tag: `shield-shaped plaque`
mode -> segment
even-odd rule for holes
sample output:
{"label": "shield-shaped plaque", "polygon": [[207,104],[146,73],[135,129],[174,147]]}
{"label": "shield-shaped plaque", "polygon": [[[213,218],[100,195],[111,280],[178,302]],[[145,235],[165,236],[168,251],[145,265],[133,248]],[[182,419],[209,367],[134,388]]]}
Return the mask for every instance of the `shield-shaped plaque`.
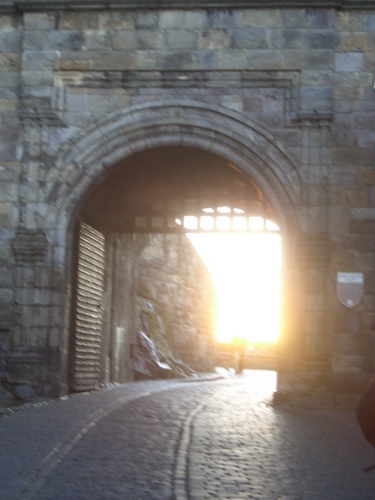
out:
{"label": "shield-shaped plaque", "polygon": [[363,273],[351,273],[337,272],[337,294],[342,304],[349,308],[353,308],[357,306],[361,301],[363,297],[364,285],[364,277]]}

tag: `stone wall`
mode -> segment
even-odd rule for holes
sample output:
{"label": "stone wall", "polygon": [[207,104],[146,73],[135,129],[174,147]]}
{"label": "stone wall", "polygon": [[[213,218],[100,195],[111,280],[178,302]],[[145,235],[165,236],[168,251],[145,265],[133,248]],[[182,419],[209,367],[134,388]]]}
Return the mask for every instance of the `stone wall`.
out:
{"label": "stone wall", "polygon": [[164,324],[166,335],[174,356],[198,371],[211,371],[214,366],[216,303],[216,295],[213,283],[209,273],[193,246],[185,236],[173,235],[156,235],[150,242],[140,255],[139,266],[139,277],[138,294],[142,297],[153,299]]}
{"label": "stone wall", "polygon": [[[331,3],[311,2],[311,8],[298,7],[299,2],[277,2],[278,8],[254,8],[253,1],[224,3],[186,3],[145,1],[138,5],[114,1],[110,8],[98,1],[91,2],[45,1],[2,2],[0,6],[0,301],[0,377],[36,384],[46,393],[58,394],[66,384],[69,343],[71,228],[90,189],[110,172],[112,165],[134,152],[157,145],[190,145],[211,150],[231,161],[259,185],[279,218],[284,235],[284,303],[281,371],[312,370],[324,384],[345,384],[347,380],[366,379],[372,371],[375,279],[374,247],[375,201],[374,147],[375,97],[373,88],[375,52],[375,10],[370,1],[354,1]],[[336,297],[336,272],[364,272],[364,300],[354,310],[343,307]],[[280,390],[297,390],[287,377],[279,376]]]}

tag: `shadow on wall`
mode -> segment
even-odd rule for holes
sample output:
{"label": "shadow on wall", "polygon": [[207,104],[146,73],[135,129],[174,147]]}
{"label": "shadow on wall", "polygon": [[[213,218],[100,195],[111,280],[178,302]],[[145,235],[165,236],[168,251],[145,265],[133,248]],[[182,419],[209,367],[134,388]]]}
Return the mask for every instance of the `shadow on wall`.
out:
{"label": "shadow on wall", "polygon": [[148,299],[138,296],[137,301],[137,306],[139,317],[139,323],[140,327],[137,333],[137,339],[133,350],[134,372],[136,380],[162,378],[182,377],[195,375],[194,370],[185,363],[175,358],[173,354],[162,317],[158,312],[159,308],[156,303]]}
{"label": "shadow on wall", "polygon": [[[214,360],[216,295],[210,274],[190,241],[184,235],[158,235],[154,236],[140,256],[137,292],[138,340],[134,349],[133,358],[137,368],[142,365],[141,358],[153,358],[154,371],[160,376],[184,376],[192,371],[207,372],[214,370]],[[166,362],[170,367],[169,371],[161,364]],[[142,366],[142,371],[150,371],[150,367]]]}

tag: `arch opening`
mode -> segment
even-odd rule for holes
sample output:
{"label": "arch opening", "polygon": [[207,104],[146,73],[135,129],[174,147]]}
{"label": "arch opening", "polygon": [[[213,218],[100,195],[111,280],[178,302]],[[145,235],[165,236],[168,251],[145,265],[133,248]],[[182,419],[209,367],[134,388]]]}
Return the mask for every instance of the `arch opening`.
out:
{"label": "arch opening", "polygon": [[[109,169],[107,175],[88,194],[79,211],[74,253],[77,257],[74,272],[77,277],[74,284],[72,311],[70,355],[70,388],[76,391],[92,388],[103,382],[118,382],[150,376],[169,376],[173,373],[189,373],[189,365],[195,370],[207,370],[215,365],[215,328],[214,313],[216,297],[208,271],[186,238],[186,233],[241,233],[274,232],[279,230],[273,207],[262,191],[242,170],[221,156],[199,148],[170,146],[142,151],[122,160]],[[82,290],[101,254],[101,259],[93,290]],[[97,320],[95,334],[86,333],[91,328],[94,315]],[[96,247],[100,240],[101,250]]]}

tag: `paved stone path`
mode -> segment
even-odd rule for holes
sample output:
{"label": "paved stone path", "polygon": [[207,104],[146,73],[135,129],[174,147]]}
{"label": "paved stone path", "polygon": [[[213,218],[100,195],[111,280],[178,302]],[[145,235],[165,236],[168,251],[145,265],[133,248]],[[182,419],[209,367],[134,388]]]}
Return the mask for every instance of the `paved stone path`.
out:
{"label": "paved stone path", "polygon": [[182,381],[149,381],[119,386],[25,408],[0,418],[0,500],[112,500],[194,500],[198,499],[337,500],[371,500],[375,498],[375,473],[365,474],[362,469],[375,461],[375,452],[363,439],[351,411],[308,411],[270,407],[270,396],[274,390],[275,376],[273,372],[249,371],[243,375],[215,380],[191,383]]}

